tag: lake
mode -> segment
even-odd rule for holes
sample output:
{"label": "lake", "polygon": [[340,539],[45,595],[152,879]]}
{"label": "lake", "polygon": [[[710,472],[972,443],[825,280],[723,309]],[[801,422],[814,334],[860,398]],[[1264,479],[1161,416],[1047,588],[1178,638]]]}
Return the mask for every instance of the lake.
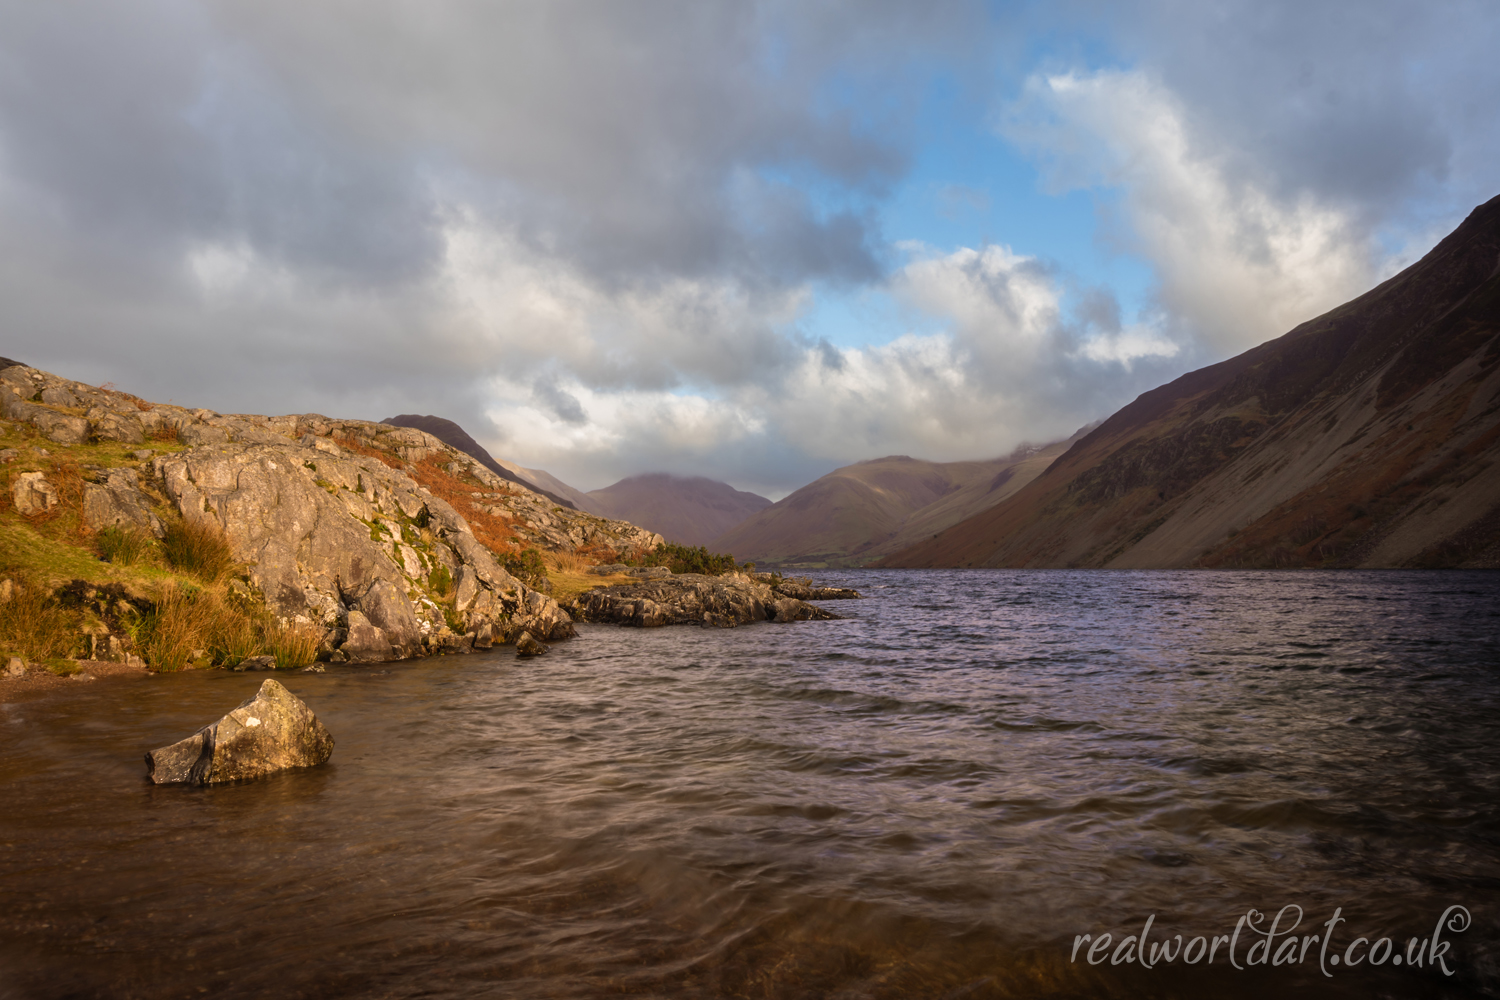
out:
{"label": "lake", "polygon": [[908,997],[1497,996],[1500,979],[1500,574],[1479,572],[821,571],[815,583],[858,587],[868,599],[825,603],[847,619],[731,629],[580,627],[580,636],[531,661],[506,648],[472,656],[278,675],[328,725],[338,744],[328,766],[234,786],[194,789],[148,785],[142,755],[211,722],[254,692],[266,675],[208,672],[80,683],[77,689],[0,706],[0,997]]}

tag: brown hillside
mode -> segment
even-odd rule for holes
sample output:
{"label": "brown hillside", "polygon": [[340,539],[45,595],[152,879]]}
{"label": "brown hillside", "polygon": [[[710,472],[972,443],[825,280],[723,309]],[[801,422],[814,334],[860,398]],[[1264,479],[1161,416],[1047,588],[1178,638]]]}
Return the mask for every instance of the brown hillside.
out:
{"label": "brown hillside", "polygon": [[1481,566],[1500,560],[1500,213],[1500,197],[1480,207],[1421,261],[1364,295],[1234,359],[1194,372],[1144,395],[1112,416],[1012,499],[883,561],[888,566],[1237,566]]}
{"label": "brown hillside", "polygon": [[800,489],[712,541],[711,548],[764,564],[861,565],[897,550],[1001,501],[1033,478],[1067,447],[1063,442],[1043,449],[1025,448],[1006,458],[987,461],[935,463],[898,455],[845,466]]}
{"label": "brown hillside", "polygon": [[589,507],[607,517],[630,521],[661,534],[669,541],[692,546],[704,545],[771,504],[769,499],[702,477],[681,477],[659,472],[629,478],[587,494]]}

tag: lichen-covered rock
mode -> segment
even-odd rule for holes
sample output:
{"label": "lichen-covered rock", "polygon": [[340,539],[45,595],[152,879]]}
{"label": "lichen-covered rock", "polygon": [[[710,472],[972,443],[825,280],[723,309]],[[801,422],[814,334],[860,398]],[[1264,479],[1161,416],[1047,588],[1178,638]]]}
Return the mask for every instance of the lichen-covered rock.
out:
{"label": "lichen-covered rock", "polygon": [[20,474],[12,485],[12,499],[16,512],[24,516],[32,516],[47,512],[58,503],[58,492],[40,471]]}
{"label": "lichen-covered rock", "polygon": [[316,766],[328,761],[334,749],[334,739],[305,703],[274,679],[265,680],[256,694],[213,724],[179,742],[145,754],[150,780],[157,784],[185,783],[195,785],[217,784],[253,778],[293,768]]}

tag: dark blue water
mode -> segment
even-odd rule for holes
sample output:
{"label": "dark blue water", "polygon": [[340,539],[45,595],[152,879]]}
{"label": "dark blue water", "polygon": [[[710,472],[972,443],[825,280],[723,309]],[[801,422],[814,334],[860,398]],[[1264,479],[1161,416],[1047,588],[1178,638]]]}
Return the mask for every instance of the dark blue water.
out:
{"label": "dark blue water", "polygon": [[[870,599],[828,604],[848,620],[714,630],[588,628],[541,659],[519,662],[511,651],[287,677],[338,739],[329,766],[243,785],[195,791],[146,785],[141,754],[216,718],[259,686],[255,675],[203,673],[95,683],[0,708],[0,997],[566,997],[1497,996],[1500,975],[1500,575],[1483,573],[853,572],[819,574],[817,582],[858,586]],[[1283,907],[1281,933],[1302,909],[1289,960],[1240,968]],[[1230,935],[1249,909],[1270,914],[1194,965],[1159,951]],[[1149,919],[1159,961],[1149,969],[1118,948]],[[1453,905],[1473,916],[1467,930],[1442,929],[1442,965],[1429,961],[1435,923]],[[1287,934],[1277,933],[1263,957],[1287,959]],[[1337,910],[1332,949],[1320,941]]]}

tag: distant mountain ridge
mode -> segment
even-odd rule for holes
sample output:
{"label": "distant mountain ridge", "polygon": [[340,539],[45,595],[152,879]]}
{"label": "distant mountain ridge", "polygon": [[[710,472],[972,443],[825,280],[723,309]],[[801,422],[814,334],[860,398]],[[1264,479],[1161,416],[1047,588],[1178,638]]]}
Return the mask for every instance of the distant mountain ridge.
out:
{"label": "distant mountain ridge", "polygon": [[691,546],[707,545],[714,539],[772,503],[769,499],[704,477],[683,477],[662,473],[651,473],[627,478],[608,487],[586,493],[590,510],[607,517],[628,521],[663,535],[669,541]]}
{"label": "distant mountain ridge", "polygon": [[446,444],[474,458],[491,471],[502,478],[540,494],[567,508],[577,510],[579,506],[572,500],[543,488],[534,482],[514,472],[511,463],[499,463],[457,423],[448,419],[431,415],[402,414],[380,421],[387,425],[414,428],[427,432]]}
{"label": "distant mountain ridge", "polygon": [[1041,475],[1005,502],[883,560],[885,566],[1139,567],[1301,567],[1500,566],[1500,197],[1481,206],[1423,259],[1369,292],[1261,346],[1145,393],[1079,441]]}
{"label": "distant mountain ridge", "polygon": [[910,545],[1002,500],[1029,482],[1066,449],[1066,442],[1038,448],[1023,448],[1004,458],[985,461],[938,463],[902,456],[890,456],[842,467],[805,486],[711,541],[710,548],[766,565],[861,565]]}

